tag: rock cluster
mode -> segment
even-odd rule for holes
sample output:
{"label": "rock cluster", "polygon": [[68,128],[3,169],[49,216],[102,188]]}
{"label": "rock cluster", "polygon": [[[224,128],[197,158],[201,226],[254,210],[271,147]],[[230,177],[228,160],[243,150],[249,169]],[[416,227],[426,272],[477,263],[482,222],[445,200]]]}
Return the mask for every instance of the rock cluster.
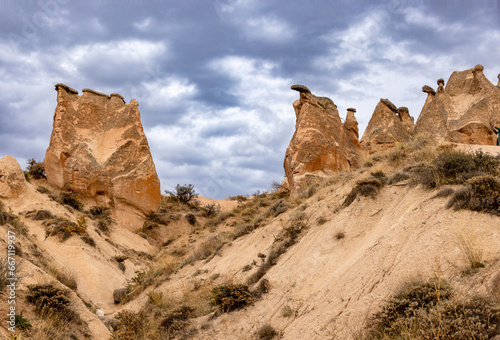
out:
{"label": "rock cluster", "polygon": [[500,93],[499,88],[490,82],[483,74],[484,67],[478,64],[473,68],[463,71],[455,71],[450,77],[446,85],[442,78],[437,81],[438,87],[437,91],[433,91],[429,86],[424,86],[423,91],[429,93],[415,127],[415,134],[425,135],[440,141],[446,141],[459,143],[495,145],[495,137],[490,126],[493,124],[500,125]]}
{"label": "rock cluster", "polygon": [[96,205],[106,205],[112,207],[119,223],[128,228],[134,228],[146,216],[157,210],[161,198],[160,183],[141,122],[137,101],[133,99],[127,105],[122,96],[115,94],[108,95],[88,89],[83,89],[83,93],[80,97],[77,91],[63,84],[56,84],[57,104],[54,116],[53,129],[49,146],[46,152],[44,163],[48,182],[61,189],[77,192],[85,199]]}
{"label": "rock cluster", "polygon": [[345,124],[341,121],[337,107],[330,98],[314,96],[304,85],[293,85],[292,89],[300,92],[300,98],[293,103],[296,116],[296,129],[285,154],[284,166],[287,179],[285,183],[289,190],[294,191],[300,187],[300,182],[308,175],[322,176],[330,172],[337,172],[350,169],[358,164],[359,160],[360,147],[358,139],[358,125],[354,115],[355,109],[349,109]]}

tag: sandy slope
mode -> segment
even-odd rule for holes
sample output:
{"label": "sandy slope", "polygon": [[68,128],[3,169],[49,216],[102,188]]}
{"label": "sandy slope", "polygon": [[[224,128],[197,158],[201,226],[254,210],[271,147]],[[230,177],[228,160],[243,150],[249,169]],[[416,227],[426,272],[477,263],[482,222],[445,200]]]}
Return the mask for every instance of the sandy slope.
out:
{"label": "sandy slope", "polygon": [[[360,329],[368,316],[377,310],[382,301],[404,282],[416,277],[427,278],[442,276],[455,283],[459,289],[471,289],[486,293],[493,275],[499,270],[498,256],[500,247],[499,217],[467,211],[454,211],[445,208],[447,199],[433,197],[436,192],[401,185],[385,187],[375,200],[367,198],[358,199],[350,206],[335,212],[352,186],[353,180],[346,183],[339,182],[312,197],[305,212],[309,228],[299,243],[291,247],[265,276],[270,282],[272,290],[254,305],[243,310],[220,316],[196,335],[196,339],[253,339],[258,328],[267,323],[283,333],[283,339],[348,339]],[[244,280],[251,272],[242,273],[242,267],[255,260],[259,262],[258,252],[267,254],[274,238],[295,211],[285,213],[273,223],[237,240],[223,249],[222,256],[217,256],[208,263],[185,269],[163,287],[164,291],[181,290],[192,277],[193,270],[208,270],[205,279],[218,272],[237,280]],[[472,239],[484,250],[484,258],[488,265],[476,276],[482,279],[471,288],[470,279],[463,279],[460,273],[466,262],[460,243],[459,234]],[[282,317],[283,306],[290,306],[295,314],[291,317]],[[321,216],[329,221],[319,226],[316,219]],[[338,240],[335,235],[341,231],[345,233],[345,238]],[[206,317],[198,320],[199,326],[206,322]]]}

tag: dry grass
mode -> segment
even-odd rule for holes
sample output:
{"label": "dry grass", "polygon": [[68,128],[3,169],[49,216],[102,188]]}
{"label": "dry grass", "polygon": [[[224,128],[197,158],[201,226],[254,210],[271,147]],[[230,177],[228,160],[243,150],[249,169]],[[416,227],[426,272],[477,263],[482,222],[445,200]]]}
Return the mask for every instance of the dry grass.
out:
{"label": "dry grass", "polygon": [[480,268],[484,267],[484,248],[481,242],[479,237],[475,234],[473,230],[466,230],[457,234],[457,239],[465,261],[467,265],[462,272],[465,275],[471,274],[476,272]]}

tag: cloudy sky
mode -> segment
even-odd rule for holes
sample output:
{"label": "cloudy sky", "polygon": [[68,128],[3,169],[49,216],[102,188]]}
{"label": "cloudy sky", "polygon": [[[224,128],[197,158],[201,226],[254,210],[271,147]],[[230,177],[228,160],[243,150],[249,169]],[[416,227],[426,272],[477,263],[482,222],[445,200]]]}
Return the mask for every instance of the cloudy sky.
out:
{"label": "cloudy sky", "polygon": [[345,117],[346,108],[355,106],[361,132],[365,128],[380,98],[388,98],[397,106],[408,106],[411,115],[417,118],[426,96],[420,89],[425,83],[435,87],[437,78],[448,79],[452,71],[470,68],[481,62],[485,67],[485,75],[496,84],[500,66],[500,0],[399,0],[387,1],[375,0],[311,1],[289,0],[185,0],[181,1],[105,0],[0,0],[0,155],[13,154],[24,168],[28,158],[43,159],[50,137],[56,100],[55,84],[61,82],[79,90],[90,88],[100,92],[122,94],[128,103],[133,97],[138,101],[143,123],[163,189],[173,189],[177,183],[195,185],[195,190],[205,196],[216,198],[268,189],[272,181],[280,181],[284,179],[283,163],[284,153],[294,131],[295,117],[292,104],[299,94],[289,89],[292,84],[305,84],[316,95],[329,97],[337,104],[341,117]]}

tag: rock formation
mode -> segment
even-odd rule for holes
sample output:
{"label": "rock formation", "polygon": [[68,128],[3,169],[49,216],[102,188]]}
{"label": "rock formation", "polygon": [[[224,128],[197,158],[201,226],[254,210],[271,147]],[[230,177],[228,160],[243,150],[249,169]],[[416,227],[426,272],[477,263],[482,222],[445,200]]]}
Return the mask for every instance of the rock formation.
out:
{"label": "rock formation", "polygon": [[337,108],[333,101],[325,97],[318,97],[312,94],[308,88],[302,85],[293,85],[292,89],[300,92],[300,98],[293,103],[296,116],[296,127],[295,132],[286,151],[284,166],[287,178],[284,184],[292,192],[300,188],[300,183],[305,179],[306,175],[322,176],[330,172],[337,172],[350,169],[358,164],[361,150],[358,139],[358,129],[357,122],[354,116],[355,109],[349,109],[345,124],[342,124]]}
{"label": "rock formation", "polygon": [[423,91],[429,94],[415,127],[415,134],[425,135],[434,138],[439,141],[448,141],[469,144],[494,144],[495,137],[490,127],[492,123],[500,126],[500,93],[499,88],[491,83],[483,74],[484,67],[478,64],[473,68],[463,71],[455,71],[450,77],[446,86],[442,78],[437,81],[438,89],[434,95],[427,90],[431,87],[424,86]]}
{"label": "rock formation", "polygon": [[26,181],[23,170],[15,158],[11,156],[5,156],[0,159],[0,198],[16,198],[26,191]]}
{"label": "rock formation", "polygon": [[411,138],[410,134],[413,129],[413,119],[410,115],[406,107],[397,108],[392,102],[387,99],[380,99],[369,122],[361,140],[361,146],[371,153],[384,150],[394,146],[396,142],[408,142]]}
{"label": "rock formation", "polygon": [[53,129],[49,146],[47,150],[44,163],[48,182],[59,188],[76,192],[93,204],[113,207],[119,223],[128,228],[137,228],[144,217],[157,210],[161,197],[160,185],[146,137],[143,131],[137,102],[133,99],[127,105],[122,96],[115,94],[107,95],[88,89],[83,89],[83,93],[80,97],[77,91],[63,84],[56,84],[57,104],[54,116]]}

